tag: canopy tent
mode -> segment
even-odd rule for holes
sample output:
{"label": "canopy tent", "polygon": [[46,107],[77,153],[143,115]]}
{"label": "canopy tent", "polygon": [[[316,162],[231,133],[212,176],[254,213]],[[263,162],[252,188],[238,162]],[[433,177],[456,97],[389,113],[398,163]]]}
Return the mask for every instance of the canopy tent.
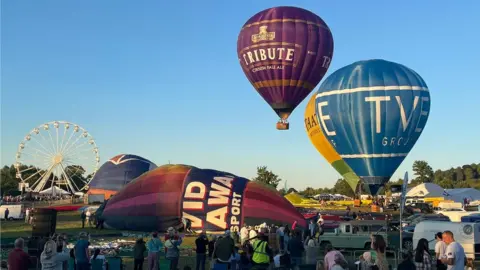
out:
{"label": "canopy tent", "polygon": [[58,186],[53,186],[40,192],[40,194],[45,195],[69,195],[70,193],[62,189],[57,187]]}
{"label": "canopy tent", "polygon": [[425,183],[419,185],[412,188],[407,192],[406,197],[443,197],[445,196],[443,188],[435,184],[431,183]]}

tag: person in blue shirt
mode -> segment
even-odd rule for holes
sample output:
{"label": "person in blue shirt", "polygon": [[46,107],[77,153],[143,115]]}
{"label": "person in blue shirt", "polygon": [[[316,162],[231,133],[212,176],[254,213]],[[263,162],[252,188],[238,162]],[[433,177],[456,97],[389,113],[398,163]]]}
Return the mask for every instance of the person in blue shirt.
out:
{"label": "person in blue shirt", "polygon": [[85,232],[81,232],[83,233],[80,233],[79,239],[76,244],[75,243],[74,249],[76,264],[76,270],[86,270],[90,269],[90,259],[89,250],[88,248],[90,243],[89,243],[87,234]]}
{"label": "person in blue shirt", "polygon": [[147,245],[148,253],[148,269],[151,270],[155,269],[155,270],[159,269],[159,255],[160,251],[163,247],[162,241],[158,238],[158,234],[159,233],[156,232],[152,233],[152,238],[148,241]]}

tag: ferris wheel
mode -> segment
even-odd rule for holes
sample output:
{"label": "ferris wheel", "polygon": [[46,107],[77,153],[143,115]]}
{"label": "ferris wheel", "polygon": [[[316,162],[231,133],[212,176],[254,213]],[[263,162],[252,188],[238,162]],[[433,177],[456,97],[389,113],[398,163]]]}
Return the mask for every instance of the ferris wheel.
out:
{"label": "ferris wheel", "polygon": [[53,121],[41,125],[31,130],[24,138],[18,147],[15,166],[16,172],[16,176],[21,182],[19,186],[31,191],[38,192],[42,191],[50,187],[54,188],[57,187],[66,191],[72,194],[87,189],[89,183],[98,169],[100,160],[98,148],[94,139],[85,129],[76,124],[64,121]]}

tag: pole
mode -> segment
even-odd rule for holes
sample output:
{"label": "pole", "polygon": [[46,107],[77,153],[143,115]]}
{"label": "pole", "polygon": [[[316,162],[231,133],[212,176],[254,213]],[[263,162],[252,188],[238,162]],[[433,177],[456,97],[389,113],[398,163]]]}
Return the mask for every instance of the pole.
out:
{"label": "pole", "polygon": [[406,193],[406,192],[408,185],[408,172],[406,172],[403,181],[402,186],[402,190],[400,200],[400,232],[399,236],[400,238],[400,242],[399,247],[400,245],[400,251],[404,250],[403,249],[403,222],[402,224],[403,218],[403,213],[405,205]]}

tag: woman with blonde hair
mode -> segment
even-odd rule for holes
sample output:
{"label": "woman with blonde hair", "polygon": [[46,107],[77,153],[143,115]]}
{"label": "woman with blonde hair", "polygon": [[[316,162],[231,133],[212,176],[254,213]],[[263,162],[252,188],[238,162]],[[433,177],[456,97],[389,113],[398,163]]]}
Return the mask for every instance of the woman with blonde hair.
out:
{"label": "woman with blonde hair", "polygon": [[43,252],[41,254],[40,259],[42,266],[42,270],[62,270],[63,268],[63,262],[67,261],[70,258],[69,253],[65,252],[57,253],[57,244],[56,242],[52,240],[48,240],[45,244]]}

